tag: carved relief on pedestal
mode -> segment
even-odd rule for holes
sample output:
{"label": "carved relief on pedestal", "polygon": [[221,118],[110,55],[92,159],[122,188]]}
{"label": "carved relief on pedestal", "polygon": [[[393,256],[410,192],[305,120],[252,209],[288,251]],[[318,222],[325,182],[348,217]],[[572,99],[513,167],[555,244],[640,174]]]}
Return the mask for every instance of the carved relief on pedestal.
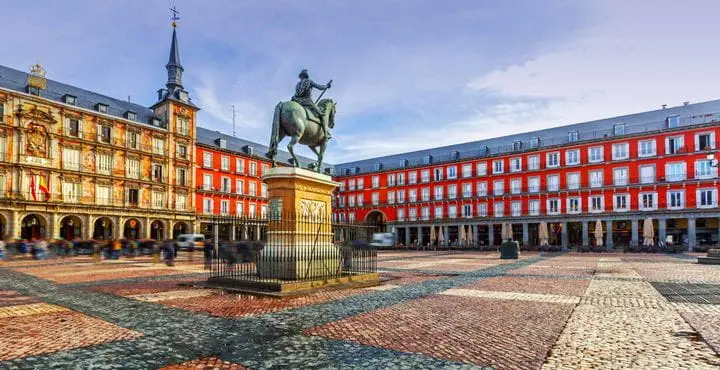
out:
{"label": "carved relief on pedestal", "polygon": [[326,214],[326,207],[325,202],[305,199],[300,199],[300,210],[302,218],[311,219],[321,219],[325,218]]}

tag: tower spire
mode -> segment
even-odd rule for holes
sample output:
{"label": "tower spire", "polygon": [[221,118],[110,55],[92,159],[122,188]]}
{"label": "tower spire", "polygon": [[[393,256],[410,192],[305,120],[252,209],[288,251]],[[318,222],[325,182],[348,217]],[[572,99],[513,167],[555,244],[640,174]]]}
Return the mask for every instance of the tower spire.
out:
{"label": "tower spire", "polygon": [[168,75],[168,80],[166,85],[169,90],[183,89],[182,82],[182,73],[184,70],[180,62],[179,48],[178,45],[176,29],[177,25],[176,21],[180,19],[178,16],[179,11],[174,7],[170,9],[173,14],[171,18],[173,20],[172,24],[173,30],[169,59],[166,68]]}

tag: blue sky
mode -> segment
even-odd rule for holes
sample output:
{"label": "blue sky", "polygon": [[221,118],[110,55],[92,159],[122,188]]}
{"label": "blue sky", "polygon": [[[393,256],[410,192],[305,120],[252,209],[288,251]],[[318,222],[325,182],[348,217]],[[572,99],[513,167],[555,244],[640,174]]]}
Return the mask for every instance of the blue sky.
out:
{"label": "blue sky", "polygon": [[327,94],[338,102],[337,124],[326,158],[334,163],[463,142],[658,108],[663,104],[674,105],[720,98],[716,87],[720,85],[720,33],[715,19],[720,7],[713,1],[520,0],[498,1],[473,0],[259,1],[220,0],[36,1],[28,3],[0,0],[2,13],[3,51],[0,63],[23,70],[40,61],[51,78],[119,98],[147,105],[153,104],[156,90],[163,86],[171,32],[168,8],[174,5],[181,11],[178,31],[185,86],[201,109],[199,125],[231,134],[231,105],[236,105],[238,136],[267,144],[273,107],[278,101],[290,99],[299,70],[306,67],[318,82],[335,81]]}

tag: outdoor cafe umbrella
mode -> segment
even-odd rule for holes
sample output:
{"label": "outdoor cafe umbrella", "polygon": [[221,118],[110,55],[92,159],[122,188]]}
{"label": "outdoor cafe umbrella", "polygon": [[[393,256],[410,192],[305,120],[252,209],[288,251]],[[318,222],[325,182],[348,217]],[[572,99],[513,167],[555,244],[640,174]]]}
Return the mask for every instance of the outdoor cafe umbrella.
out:
{"label": "outdoor cafe umbrella", "polygon": [[596,241],[598,247],[603,245],[603,232],[602,223],[599,219],[596,221],[594,234]]}
{"label": "outdoor cafe umbrella", "polygon": [[468,229],[466,233],[466,240],[469,245],[472,245],[474,242],[474,236],[472,228],[472,226],[468,225],[467,227]]}
{"label": "outdoor cafe umbrella", "polygon": [[459,236],[458,240],[460,244],[464,243],[466,240],[466,238],[465,225],[461,225],[459,228]]}
{"label": "outdoor cafe umbrella", "polygon": [[643,226],[643,236],[644,240],[643,244],[646,246],[653,246],[654,244],[654,229],[651,216],[649,217],[644,221]]}
{"label": "outdoor cafe umbrella", "polygon": [[443,226],[439,226],[438,239],[438,245],[442,245],[444,243],[445,239],[444,234],[444,230]]}
{"label": "outdoor cafe umbrella", "polygon": [[430,228],[430,244],[433,244],[436,238],[435,228],[436,227],[432,226]]}
{"label": "outdoor cafe umbrella", "polygon": [[540,246],[545,246],[549,245],[549,238],[548,227],[546,222],[541,222],[539,226],[538,233],[538,237],[540,242]]}
{"label": "outdoor cafe umbrella", "polygon": [[504,240],[511,240],[513,239],[512,226],[510,223],[504,223],[503,222],[501,232],[503,241]]}

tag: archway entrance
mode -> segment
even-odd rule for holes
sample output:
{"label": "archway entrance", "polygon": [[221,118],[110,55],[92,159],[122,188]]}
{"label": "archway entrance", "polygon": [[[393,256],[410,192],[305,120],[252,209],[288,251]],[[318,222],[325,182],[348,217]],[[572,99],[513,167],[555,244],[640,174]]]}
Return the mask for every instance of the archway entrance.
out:
{"label": "archway entrance", "polygon": [[151,223],[150,227],[151,233],[151,239],[158,240],[164,240],[164,228],[165,226],[163,222],[159,220],[156,220]]}
{"label": "archway entrance", "polygon": [[173,230],[173,239],[178,239],[176,238],[180,235],[187,234],[189,233],[189,228],[187,224],[183,222],[178,222],[174,225]]}
{"label": "archway entrance", "polygon": [[37,238],[46,238],[46,222],[44,218],[35,214],[29,214],[24,217],[21,221],[21,238],[29,240]]}
{"label": "archway entrance", "polygon": [[93,239],[104,240],[108,240],[112,238],[113,222],[109,218],[105,217],[100,217],[95,221],[93,231]]}
{"label": "archway entrance", "polygon": [[77,216],[66,216],[61,220],[60,225],[60,237],[66,240],[72,240],[76,238],[81,238],[82,222]]}
{"label": "archway entrance", "polygon": [[371,228],[371,232],[376,233],[385,232],[386,228],[386,219],[383,213],[379,211],[371,211],[366,217],[366,222]]}
{"label": "archway entrance", "polygon": [[4,239],[8,236],[6,234],[7,232],[7,221],[5,217],[1,215],[0,216],[0,239]]}
{"label": "archway entrance", "polygon": [[127,239],[138,239],[140,236],[141,227],[140,226],[140,222],[136,219],[129,219],[125,221],[124,228],[123,236]]}

